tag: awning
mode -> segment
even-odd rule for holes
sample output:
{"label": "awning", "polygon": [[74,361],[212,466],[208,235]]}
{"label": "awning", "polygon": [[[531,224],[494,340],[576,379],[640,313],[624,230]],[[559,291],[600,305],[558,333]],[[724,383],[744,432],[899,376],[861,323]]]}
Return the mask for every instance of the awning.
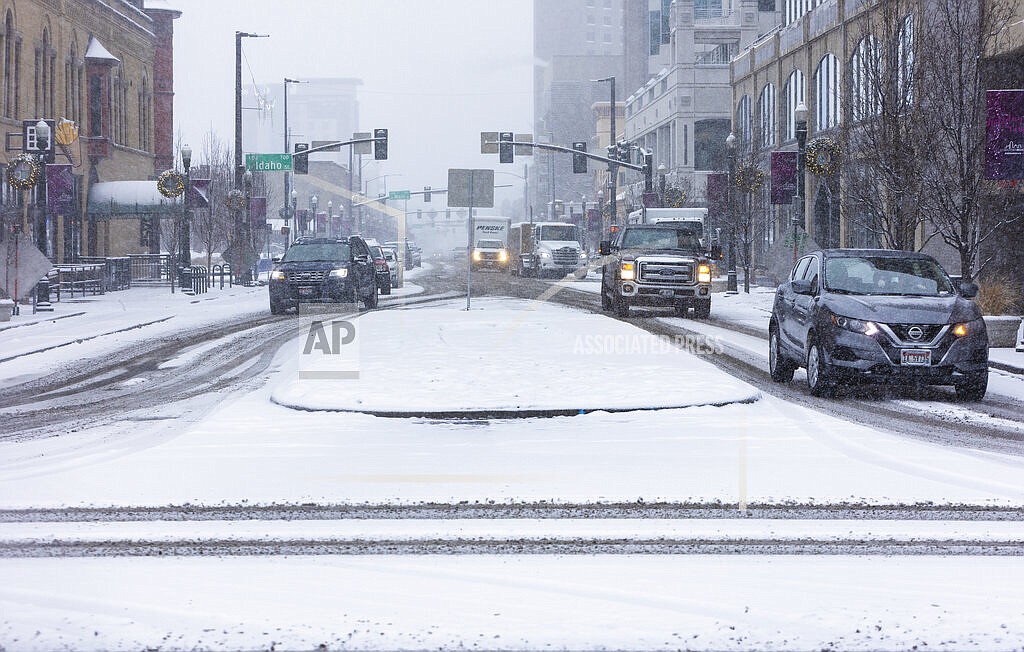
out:
{"label": "awning", "polygon": [[156,215],[173,215],[182,210],[180,201],[167,198],[160,194],[156,180],[133,180],[127,181],[101,182],[92,184],[89,189],[87,209],[90,216],[99,217],[128,217]]}

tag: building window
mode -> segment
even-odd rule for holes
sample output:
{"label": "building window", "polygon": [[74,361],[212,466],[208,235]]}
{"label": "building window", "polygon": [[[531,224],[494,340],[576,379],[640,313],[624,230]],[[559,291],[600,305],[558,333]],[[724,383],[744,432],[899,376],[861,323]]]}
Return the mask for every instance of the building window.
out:
{"label": "building window", "polygon": [[851,59],[850,70],[850,89],[852,117],[854,122],[859,122],[869,117],[879,114],[881,106],[878,92],[879,86],[878,82],[880,70],[880,53],[875,38],[869,35],[859,42]]}
{"label": "building window", "polygon": [[726,147],[725,142],[730,132],[731,124],[728,119],[710,119],[695,121],[694,140],[694,170],[721,170],[726,168]]}
{"label": "building window", "polygon": [[824,56],[818,66],[815,74],[816,82],[816,109],[815,114],[817,131],[826,131],[838,127],[840,116],[840,83],[839,59],[834,55],[830,53]]}
{"label": "building window", "polygon": [[762,90],[759,101],[759,114],[760,144],[762,148],[766,148],[775,147],[777,138],[776,133],[777,122],[776,117],[776,93],[775,86],[769,82]]}
{"label": "building window", "polygon": [[898,85],[900,96],[906,108],[914,103],[914,25],[912,16],[906,16],[903,21],[898,39],[897,49],[898,65]]}
{"label": "building window", "polygon": [[103,76],[99,75],[92,75],[89,79],[89,95],[88,104],[89,126],[89,136],[96,138],[103,136]]}
{"label": "building window", "polygon": [[750,96],[745,95],[740,98],[735,112],[734,123],[735,136],[740,140],[738,144],[748,149],[752,142],[752,126],[751,103]]}
{"label": "building window", "polygon": [[652,10],[649,14],[649,54],[654,56],[660,53],[661,34],[661,25],[660,12]]}
{"label": "building window", "polygon": [[785,127],[785,140],[792,140],[796,138],[795,125],[796,121],[795,116],[795,112],[796,108],[800,103],[805,101],[805,82],[804,75],[801,70],[795,69],[790,75],[787,81],[784,94],[785,105],[783,109],[783,114],[786,120]]}
{"label": "building window", "polygon": [[593,14],[588,14],[587,17],[587,24],[590,25],[594,25],[595,23],[595,18]]}

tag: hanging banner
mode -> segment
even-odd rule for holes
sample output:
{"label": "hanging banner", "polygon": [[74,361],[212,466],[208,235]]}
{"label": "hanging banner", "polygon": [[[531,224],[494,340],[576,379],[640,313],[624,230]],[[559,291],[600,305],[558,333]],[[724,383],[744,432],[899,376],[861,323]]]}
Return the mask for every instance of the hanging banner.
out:
{"label": "hanging banner", "polygon": [[77,214],[74,204],[75,200],[75,182],[71,164],[47,164],[46,169],[46,190],[47,212],[52,216],[61,215],[68,216]]}
{"label": "hanging banner", "polygon": [[986,127],[986,152],[984,177],[991,180],[1015,180],[1024,179],[1024,90],[991,90],[986,93],[987,114]]}
{"label": "hanging banner", "polygon": [[190,191],[188,197],[188,206],[195,208],[209,208],[209,195],[211,179],[201,179],[195,178],[190,180]]}
{"label": "hanging banner", "polygon": [[267,216],[267,199],[264,197],[250,197],[250,219],[253,224],[265,222]]}
{"label": "hanging banner", "polygon": [[771,152],[771,176],[770,180],[771,190],[771,204],[776,205],[790,205],[796,195],[798,180],[798,152],[792,151]]}
{"label": "hanging banner", "polygon": [[728,173],[720,172],[722,173],[711,173],[707,175],[707,186],[706,195],[709,202],[719,202],[724,203],[728,201]]}

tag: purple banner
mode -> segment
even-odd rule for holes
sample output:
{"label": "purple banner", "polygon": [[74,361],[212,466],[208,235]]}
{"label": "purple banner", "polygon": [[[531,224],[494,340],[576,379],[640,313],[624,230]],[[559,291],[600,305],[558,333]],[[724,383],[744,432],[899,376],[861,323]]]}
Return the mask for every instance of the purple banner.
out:
{"label": "purple banner", "polygon": [[315,216],[315,229],[317,233],[325,233],[327,228],[327,213],[324,211],[318,211]]}
{"label": "purple banner", "polygon": [[656,208],[661,207],[660,195],[654,192],[646,192],[642,194],[642,203],[645,208]]}
{"label": "purple banner", "polygon": [[195,208],[209,208],[209,190],[212,179],[204,179],[196,178],[190,180],[190,185],[191,191],[188,197],[188,205]]}
{"label": "purple banner", "polygon": [[71,164],[47,164],[46,169],[46,190],[47,212],[51,215],[61,215],[68,216],[76,214],[74,207],[75,196],[74,189],[75,183]]}
{"label": "purple banner", "polygon": [[712,173],[707,175],[707,184],[706,195],[709,202],[719,202],[724,203],[728,201],[728,173]]}
{"label": "purple banner", "polygon": [[1024,90],[989,90],[986,95],[987,108],[985,178],[993,180],[1013,180],[1024,179]]}
{"label": "purple banner", "polygon": [[250,197],[250,220],[254,223],[265,222],[267,215],[267,199],[264,197]]}
{"label": "purple banner", "polygon": [[587,210],[587,226],[588,230],[595,232],[599,231],[601,227],[601,215],[599,209],[592,208]]}
{"label": "purple banner", "polygon": [[770,180],[771,192],[771,204],[776,205],[786,205],[791,204],[796,194],[798,179],[798,152],[792,151],[771,152],[771,176]]}

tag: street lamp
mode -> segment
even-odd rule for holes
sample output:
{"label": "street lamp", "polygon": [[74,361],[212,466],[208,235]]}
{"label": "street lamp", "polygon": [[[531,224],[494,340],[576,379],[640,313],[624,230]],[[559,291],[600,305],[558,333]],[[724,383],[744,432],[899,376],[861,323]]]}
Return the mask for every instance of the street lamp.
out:
{"label": "street lamp", "polygon": [[326,225],[327,233],[329,236],[337,234],[332,234],[333,226],[332,227],[333,217],[333,200],[329,200],[327,206],[328,210],[327,212]]}
{"label": "street lamp", "polygon": [[663,163],[658,166],[657,170],[659,175],[659,185],[661,201],[661,206],[666,208],[666,174],[667,168]]}
{"label": "street lamp", "polygon": [[[616,121],[615,76],[604,78],[591,81],[601,83],[606,82],[610,82],[610,145],[614,146],[617,144]],[[611,159],[608,164],[608,168],[610,189],[610,196],[611,224],[617,224],[617,163]]]}
{"label": "street lamp", "polygon": [[[290,154],[290,136],[288,124],[288,84],[308,83],[304,81],[288,78],[284,78],[283,83],[283,103],[284,107],[283,111],[284,133],[284,154]],[[290,195],[290,172],[284,171],[284,192],[285,204],[284,211],[286,226],[288,221],[288,206],[287,202]],[[287,247],[287,241],[290,235],[286,237],[286,249]]]}
{"label": "street lamp", "polygon": [[796,107],[794,113],[796,127],[795,131],[798,145],[797,170],[797,192],[793,200],[795,204],[792,221],[793,233],[793,263],[797,261],[799,255],[798,240],[798,228],[806,228],[805,209],[805,148],[808,129],[807,126],[808,108],[802,100]]}
{"label": "street lamp", "polygon": [[294,188],[290,191],[291,209],[290,214],[295,220],[295,225],[293,225],[293,229],[289,229],[288,244],[291,242],[291,233],[294,229],[297,232],[299,224],[297,213],[297,199],[298,193]]}
{"label": "street lamp", "polygon": [[183,270],[191,265],[190,222],[189,209],[190,187],[190,172],[192,151],[189,145],[185,144],[181,147],[180,152],[185,179],[185,189],[182,207],[181,226],[179,230],[179,247],[178,262],[179,268]]}
{"label": "street lamp", "polygon": [[243,38],[262,38],[270,36],[266,34],[259,34],[236,31],[235,36],[235,126],[234,171],[233,177],[236,189],[240,188],[243,182],[242,141],[242,67],[241,44]]}
{"label": "street lamp", "polygon": [[[253,180],[253,174],[251,170],[246,170],[243,175],[244,195],[244,220],[241,231],[242,233],[242,241],[246,257],[254,250],[252,239],[251,224],[251,195]],[[252,283],[252,269],[251,264],[246,266],[243,278],[243,284],[249,287]]]}
{"label": "street lamp", "polygon": [[735,251],[736,245],[735,239],[736,223],[737,219],[734,200],[734,193],[737,139],[731,131],[726,140],[727,154],[729,165],[729,173],[727,187],[727,204],[729,216],[729,232],[730,238],[728,259],[727,282],[727,292],[737,292],[736,263]]}
{"label": "street lamp", "polygon": [[317,231],[317,214],[318,198],[315,194],[311,195],[309,203],[310,204],[311,218],[312,227],[311,230],[315,235]]}

